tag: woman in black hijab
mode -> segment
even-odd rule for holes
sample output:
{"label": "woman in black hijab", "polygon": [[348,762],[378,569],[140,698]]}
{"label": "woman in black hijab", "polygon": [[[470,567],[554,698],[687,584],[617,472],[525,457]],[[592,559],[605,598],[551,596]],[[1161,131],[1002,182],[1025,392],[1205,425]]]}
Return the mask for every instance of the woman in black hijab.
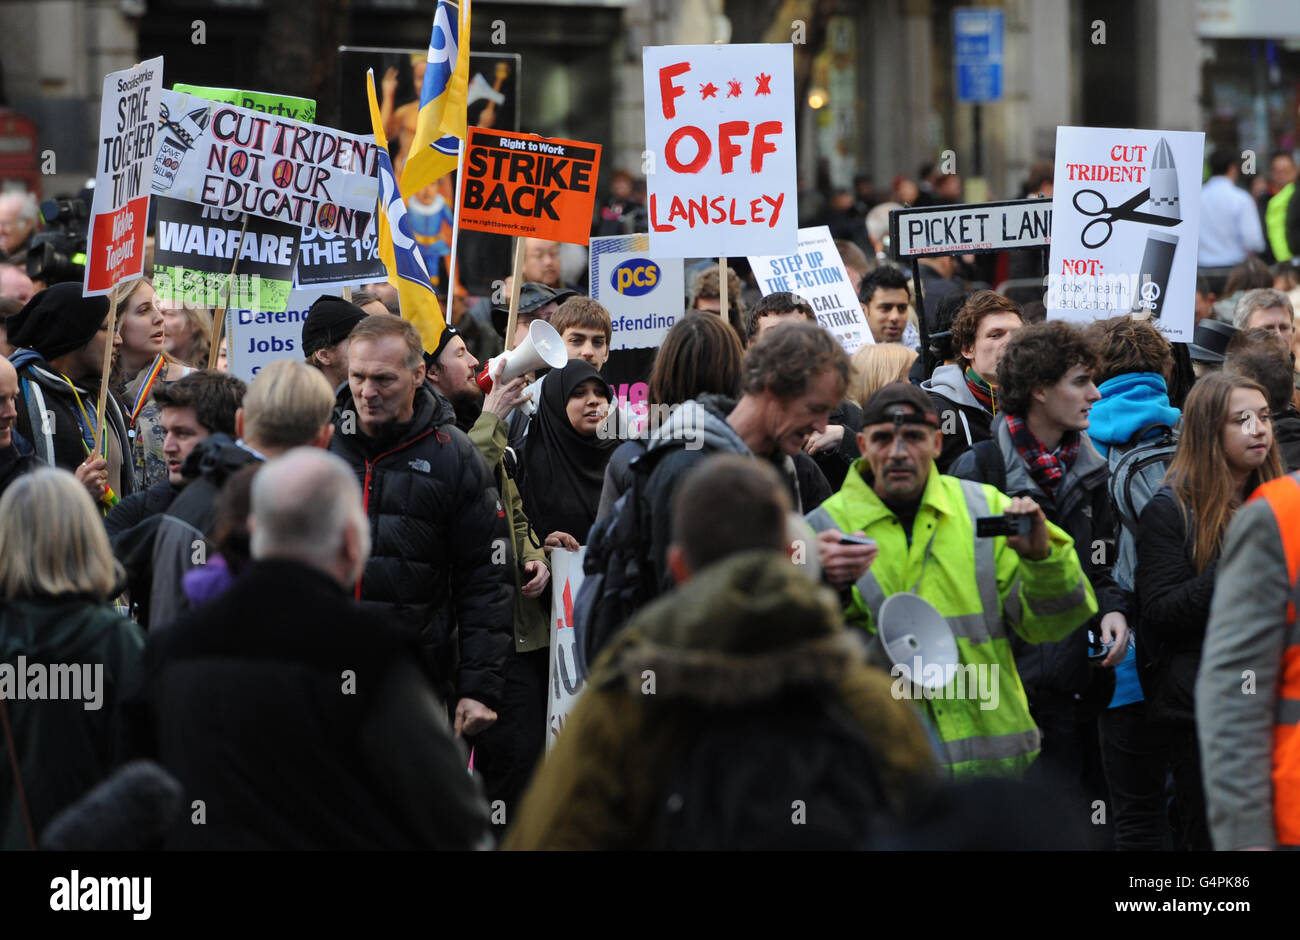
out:
{"label": "woman in black hijab", "polygon": [[551,371],[542,383],[538,410],[532,421],[523,451],[519,484],[527,515],[536,533],[546,533],[544,541],[547,546],[575,549],[584,542],[596,516],[606,464],[619,441],[614,436],[597,433],[614,402],[613,391],[596,369],[585,360],[573,359],[562,369]]}

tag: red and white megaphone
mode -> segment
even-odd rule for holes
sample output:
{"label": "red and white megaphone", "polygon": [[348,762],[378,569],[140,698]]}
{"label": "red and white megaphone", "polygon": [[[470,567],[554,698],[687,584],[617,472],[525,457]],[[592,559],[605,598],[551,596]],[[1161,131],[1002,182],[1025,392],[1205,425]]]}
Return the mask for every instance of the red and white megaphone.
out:
{"label": "red and white megaphone", "polygon": [[541,366],[548,366],[553,369],[563,368],[569,359],[561,337],[546,320],[536,319],[530,325],[528,334],[522,343],[514,349],[492,358],[485,365],[476,378],[477,385],[486,393],[491,391],[494,381],[508,382]]}

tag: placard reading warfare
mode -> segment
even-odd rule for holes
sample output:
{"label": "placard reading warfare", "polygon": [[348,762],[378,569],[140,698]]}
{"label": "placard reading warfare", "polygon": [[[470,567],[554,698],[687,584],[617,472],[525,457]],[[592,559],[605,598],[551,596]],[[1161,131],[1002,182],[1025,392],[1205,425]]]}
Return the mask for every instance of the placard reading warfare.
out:
{"label": "placard reading warfare", "polygon": [[601,147],[597,144],[503,132],[488,132],[471,129],[465,160],[465,176],[460,217],[461,227],[501,234],[531,237],[587,245],[590,232]]}
{"label": "placard reading warfare", "polygon": [[153,192],[221,209],[234,209],[282,222],[360,237],[376,209],[378,193],[378,151],[373,139],[171,91],[163,91],[160,113],[160,141],[154,167]]}
{"label": "placard reading warfare", "polygon": [[[240,239],[243,213],[233,210],[221,210],[167,197],[159,197],[155,249],[155,290],[161,299],[201,307],[229,306],[269,311],[284,311],[288,302],[301,229],[296,226],[250,215],[244,237]],[[236,278],[229,285],[231,268],[237,257]]]}

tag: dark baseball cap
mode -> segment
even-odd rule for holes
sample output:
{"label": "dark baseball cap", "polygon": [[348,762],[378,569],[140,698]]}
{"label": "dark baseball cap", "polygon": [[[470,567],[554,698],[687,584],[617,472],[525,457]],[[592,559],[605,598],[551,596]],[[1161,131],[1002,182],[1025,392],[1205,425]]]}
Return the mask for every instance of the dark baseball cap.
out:
{"label": "dark baseball cap", "polygon": [[[520,287],[520,294],[518,306],[518,317],[529,318],[544,306],[551,303],[561,303],[570,297],[579,296],[577,291],[569,289],[554,289],[538,282],[525,282]],[[493,306],[492,315],[493,325],[497,332],[504,336],[508,321],[508,294],[506,305]]]}
{"label": "dark baseball cap", "polygon": [[368,316],[366,312],[354,304],[339,297],[326,295],[319,298],[312,304],[303,323],[301,340],[304,357],[309,356],[317,350],[333,346],[349,336],[353,329]]}
{"label": "dark baseball cap", "polygon": [[926,424],[936,428],[940,427],[937,411],[930,397],[918,387],[909,382],[897,381],[884,386],[868,399],[863,408],[862,428],[881,423],[908,424]]}

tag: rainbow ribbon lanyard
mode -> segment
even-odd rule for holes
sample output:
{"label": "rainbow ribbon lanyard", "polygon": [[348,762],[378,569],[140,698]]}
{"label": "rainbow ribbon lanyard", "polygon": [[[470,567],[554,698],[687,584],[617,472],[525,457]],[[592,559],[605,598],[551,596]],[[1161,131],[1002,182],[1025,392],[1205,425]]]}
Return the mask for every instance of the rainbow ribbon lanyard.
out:
{"label": "rainbow ribbon lanyard", "polygon": [[[73,394],[80,413],[79,421],[83,445],[88,457],[92,455],[92,448],[94,436],[93,427],[90,417],[75,386],[67,376],[60,373],[61,377],[69,387]],[[101,502],[110,507],[117,505],[120,499],[110,486],[106,486]],[[102,423],[101,449],[103,458],[108,461],[107,418]]]}
{"label": "rainbow ribbon lanyard", "polygon": [[160,353],[147,371],[147,375],[138,392],[130,410],[129,421],[129,433],[133,440],[136,435],[135,428],[138,417],[148,399],[152,386],[167,365],[164,358]]}

